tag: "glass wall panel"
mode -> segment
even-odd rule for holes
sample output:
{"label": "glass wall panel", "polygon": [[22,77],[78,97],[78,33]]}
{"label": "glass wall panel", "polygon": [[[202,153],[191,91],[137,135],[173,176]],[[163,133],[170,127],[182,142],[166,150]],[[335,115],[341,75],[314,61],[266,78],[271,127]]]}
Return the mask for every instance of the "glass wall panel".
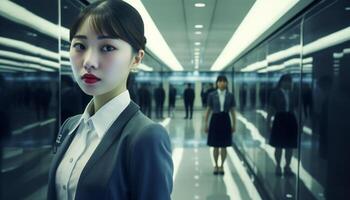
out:
{"label": "glass wall panel", "polygon": [[[348,125],[349,119],[348,113],[350,110],[350,70],[349,72],[350,50],[349,35],[350,21],[349,2],[344,0],[335,2],[329,5],[324,5],[318,9],[314,9],[310,11],[304,21],[303,28],[303,52],[302,85],[301,97],[302,101],[301,113],[302,119],[301,123],[303,132],[302,130],[300,149],[300,179],[306,179],[312,194],[315,199],[345,199],[349,198],[349,193],[350,184],[348,180],[349,176],[350,159],[348,145],[350,129]],[[308,194],[303,187],[299,187],[300,192],[299,199],[308,199]]]}
{"label": "glass wall panel", "polygon": [[244,161],[255,175],[262,190],[271,199],[347,199],[349,195],[349,170],[350,164],[347,146],[349,139],[349,128],[346,124],[349,120],[348,116],[350,95],[349,50],[350,40],[349,35],[349,2],[342,0],[336,1],[323,1],[316,4],[302,16],[294,20],[259,46],[249,52],[234,64],[235,76],[234,88],[238,101],[238,132],[234,138],[235,146],[241,154]]}
{"label": "glass wall panel", "polygon": [[58,127],[59,105],[58,99],[59,91],[59,49],[58,40],[59,36],[58,25],[58,1],[32,0],[34,1],[15,0],[11,1],[1,1],[0,18],[0,90],[1,152],[0,162],[1,174],[0,180],[1,184],[1,199],[45,199],[49,167],[51,156],[51,145]]}

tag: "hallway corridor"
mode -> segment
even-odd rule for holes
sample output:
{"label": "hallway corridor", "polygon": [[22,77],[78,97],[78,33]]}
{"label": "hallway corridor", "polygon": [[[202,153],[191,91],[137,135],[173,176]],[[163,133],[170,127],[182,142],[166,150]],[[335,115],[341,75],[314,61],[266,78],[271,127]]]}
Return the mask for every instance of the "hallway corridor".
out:
{"label": "hallway corridor", "polygon": [[213,171],[214,161],[212,155],[213,149],[206,146],[206,135],[203,130],[204,111],[195,111],[192,120],[187,119],[183,119],[183,112],[179,111],[175,113],[175,117],[171,118],[167,118],[161,122],[168,130],[172,141],[174,169],[174,186],[172,195],[172,199],[177,200],[189,199],[212,200],[228,200],[232,199],[237,200],[261,199],[257,191],[233,148],[228,148],[227,151],[228,152],[226,161],[224,165],[225,175],[213,175]]}

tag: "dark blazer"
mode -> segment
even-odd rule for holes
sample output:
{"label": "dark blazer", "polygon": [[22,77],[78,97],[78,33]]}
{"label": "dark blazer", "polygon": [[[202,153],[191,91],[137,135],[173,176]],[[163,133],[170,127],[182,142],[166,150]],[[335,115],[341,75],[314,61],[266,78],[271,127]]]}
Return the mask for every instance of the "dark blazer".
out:
{"label": "dark blazer", "polygon": [[[277,88],[271,93],[270,100],[270,107],[273,108],[273,113],[280,112],[285,112],[286,110],[286,105],[287,103],[284,96],[282,89]],[[294,109],[295,103],[293,91],[290,91],[289,94],[289,109],[292,110]]]}
{"label": "dark blazer", "polygon": [[187,102],[193,103],[195,96],[194,89],[190,88],[186,88],[184,92],[184,101]]}
{"label": "dark blazer", "polygon": [[[166,130],[160,125],[155,123],[140,112],[138,106],[132,101],[112,125],[106,133],[101,142],[97,147],[81,173],[77,187],[75,200],[104,199],[127,200],[170,200],[170,195],[172,191],[172,185],[173,165],[171,155],[171,144]],[[56,170],[75,134],[77,129],[77,123],[81,115],[77,115],[66,120],[62,126],[59,135],[67,135],[58,150],[53,160],[49,175],[48,195],[48,199],[56,199],[55,182]],[[63,139],[59,136],[57,142]],[[68,135],[69,131],[73,134]]]}
{"label": "dark blazer", "polygon": [[[207,104],[212,110],[213,113],[219,113],[220,111],[220,104],[219,95],[217,90],[215,90],[208,95]],[[235,107],[236,105],[235,99],[233,94],[227,90],[226,91],[225,95],[224,108],[224,112],[229,112],[230,108]]]}

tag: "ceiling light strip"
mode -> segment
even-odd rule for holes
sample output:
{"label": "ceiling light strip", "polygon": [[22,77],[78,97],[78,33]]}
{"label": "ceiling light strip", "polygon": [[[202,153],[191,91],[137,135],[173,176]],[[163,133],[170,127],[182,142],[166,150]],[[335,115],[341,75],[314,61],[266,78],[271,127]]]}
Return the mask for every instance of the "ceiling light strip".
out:
{"label": "ceiling light strip", "polygon": [[41,17],[36,15],[25,8],[13,2],[6,0],[5,1],[1,1],[0,11],[0,15],[10,20],[23,25],[27,26],[44,34],[50,36],[54,38],[59,39],[59,32],[61,35],[61,39],[66,40],[64,41],[69,41],[69,29],[63,27],[59,27],[58,24],[55,24]]}
{"label": "ceiling light strip", "polygon": [[24,61],[32,62],[43,65],[48,66],[48,67],[59,68],[59,64],[60,63],[47,60],[42,59],[38,57],[30,56],[22,54],[9,51],[0,50],[0,56],[1,56],[13,59]]}
{"label": "ceiling light strip", "polygon": [[145,30],[145,35],[147,39],[147,43],[146,45],[148,49],[149,49],[161,60],[171,69],[175,71],[181,71],[184,69],[183,68],[169,47],[153,21],[151,17],[144,6],[140,0],[123,0],[133,6],[136,10],[137,9],[140,14],[141,15],[144,22]]}
{"label": "ceiling light strip", "polygon": [[219,71],[223,69],[233,60],[238,56],[274,24],[286,13],[295,6],[298,0],[266,0],[264,1],[257,1],[252,7],[248,13],[219,56],[211,68],[212,71]]}

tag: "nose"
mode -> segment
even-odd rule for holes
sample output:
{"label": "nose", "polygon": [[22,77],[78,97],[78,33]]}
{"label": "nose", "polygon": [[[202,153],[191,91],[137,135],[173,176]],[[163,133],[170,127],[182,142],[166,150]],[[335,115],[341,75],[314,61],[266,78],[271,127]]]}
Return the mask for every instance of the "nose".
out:
{"label": "nose", "polygon": [[95,53],[92,49],[88,49],[90,50],[86,50],[88,51],[86,52],[84,61],[83,66],[85,69],[85,70],[89,72],[94,69],[94,70],[98,68],[98,56],[96,52]]}

